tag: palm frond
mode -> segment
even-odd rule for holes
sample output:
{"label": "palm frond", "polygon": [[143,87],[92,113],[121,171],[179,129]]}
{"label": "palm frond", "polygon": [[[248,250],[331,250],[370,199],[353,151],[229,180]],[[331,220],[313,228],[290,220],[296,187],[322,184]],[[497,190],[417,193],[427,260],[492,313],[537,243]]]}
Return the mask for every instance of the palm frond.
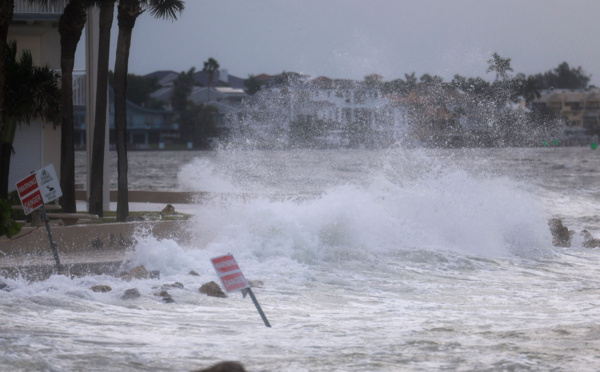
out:
{"label": "palm frond", "polygon": [[177,20],[177,15],[182,12],[185,6],[184,1],[180,0],[150,0],[148,5],[151,15],[156,18],[169,19]]}

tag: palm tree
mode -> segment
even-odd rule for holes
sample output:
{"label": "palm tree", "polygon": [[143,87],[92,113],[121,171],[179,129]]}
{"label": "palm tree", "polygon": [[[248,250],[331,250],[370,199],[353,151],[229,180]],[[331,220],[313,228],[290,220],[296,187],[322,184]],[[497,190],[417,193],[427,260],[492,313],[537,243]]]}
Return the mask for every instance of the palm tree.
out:
{"label": "palm tree", "polygon": [[106,121],[109,55],[110,49],[110,32],[113,21],[115,0],[100,0],[99,31],[99,40],[98,61],[95,114],[95,118],[92,153],[91,175],[90,179],[94,180],[90,185],[89,212],[103,217],[103,200],[104,168]]}
{"label": "palm tree", "polygon": [[208,79],[207,100],[207,105],[210,101],[210,90],[214,76],[215,72],[218,71],[219,67],[220,67],[217,61],[213,58],[209,58],[208,60],[204,62],[203,72],[208,74]]}
{"label": "palm tree", "polygon": [[47,67],[34,66],[30,51],[24,51],[17,61],[17,46],[14,41],[6,45],[6,81],[4,93],[5,97],[2,109],[2,119],[4,124],[0,135],[1,139],[0,146],[0,198],[6,198],[8,193],[8,181],[10,166],[10,158],[14,150],[13,145],[17,127],[21,123],[29,124],[33,119],[38,118],[51,123],[55,126],[60,125],[61,91],[58,85],[58,74]]}
{"label": "palm tree", "polygon": [[75,189],[74,121],[73,114],[73,72],[75,60],[75,54],[82,32],[87,20],[85,0],[70,0],[67,4],[60,18],[58,28],[61,44],[61,77],[62,102],[63,112],[61,124],[61,151],[60,182],[63,195],[60,201],[62,208],[65,212],[76,212]]}
{"label": "palm tree", "polygon": [[[8,28],[13,18],[14,4],[14,0],[5,0],[0,2],[0,107],[3,107],[4,99],[4,88],[6,81],[6,44],[8,33]],[[1,114],[0,117],[0,133],[2,132],[3,122]]]}
{"label": "palm tree", "polygon": [[[63,113],[61,123],[61,149],[60,184],[63,195],[60,200],[60,204],[65,212],[76,212],[75,187],[74,132],[72,75],[74,67],[76,49],[87,20],[86,10],[97,2],[92,0],[70,0],[65,7],[58,23],[58,30],[60,35],[61,51],[61,89],[62,107]],[[29,3],[46,4],[57,0],[29,0]]]}
{"label": "palm tree", "polygon": [[117,221],[125,221],[129,215],[128,202],[128,194],[126,132],[127,128],[126,107],[126,93],[128,66],[132,32],[137,19],[147,8],[155,18],[167,18],[176,19],[178,14],[184,9],[184,1],[180,0],[120,0],[118,7],[118,24],[119,30],[117,42],[114,76],[115,106],[115,125],[117,146],[118,168]]}

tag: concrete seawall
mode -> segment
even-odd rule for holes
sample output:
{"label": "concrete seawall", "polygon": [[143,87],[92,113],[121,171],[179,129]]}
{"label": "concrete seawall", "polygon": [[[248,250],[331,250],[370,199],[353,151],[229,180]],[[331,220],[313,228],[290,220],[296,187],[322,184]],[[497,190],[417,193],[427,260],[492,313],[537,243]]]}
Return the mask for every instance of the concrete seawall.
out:
{"label": "concrete seawall", "polygon": [[[54,240],[56,242],[61,263],[66,272],[79,275],[92,274],[113,274],[122,264],[135,241],[135,234],[142,229],[149,232],[158,239],[173,239],[179,242],[185,242],[189,238],[186,227],[186,221],[157,221],[153,222],[138,222],[61,226],[53,226],[51,229]],[[46,228],[43,226],[38,228],[24,227],[21,233],[11,239],[0,238],[0,276],[9,277],[22,276],[29,280],[41,280],[50,276],[55,271],[55,261],[52,254]]]}

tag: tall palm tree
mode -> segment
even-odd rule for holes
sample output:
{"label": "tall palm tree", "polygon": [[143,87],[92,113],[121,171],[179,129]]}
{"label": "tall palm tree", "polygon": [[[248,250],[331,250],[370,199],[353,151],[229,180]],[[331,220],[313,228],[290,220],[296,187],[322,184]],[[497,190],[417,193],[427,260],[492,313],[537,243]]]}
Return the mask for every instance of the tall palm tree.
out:
{"label": "tall palm tree", "polygon": [[[63,195],[59,201],[65,212],[76,212],[75,187],[74,123],[73,112],[73,93],[72,84],[76,50],[87,20],[86,9],[95,4],[97,0],[69,0],[59,20],[58,29],[60,35],[61,51],[61,93],[63,114],[61,121],[61,149],[60,184]],[[57,0],[29,0],[30,3],[45,4],[55,2]]]}
{"label": "tall palm tree", "polygon": [[100,0],[99,28],[99,41],[96,94],[95,118],[92,153],[91,175],[90,179],[95,180],[90,184],[89,212],[103,217],[103,195],[104,173],[104,163],[106,134],[106,117],[108,78],[110,43],[110,32],[113,21],[115,0]]}
{"label": "tall palm tree", "polygon": [[213,58],[209,58],[208,60],[204,62],[203,71],[202,69],[203,72],[208,74],[208,79],[207,100],[207,105],[210,101],[210,90],[214,77],[216,71],[218,71],[219,67],[220,67],[217,61]]}
{"label": "tall palm tree", "polygon": [[115,125],[117,145],[118,165],[117,221],[125,221],[129,215],[128,196],[126,132],[127,128],[126,95],[128,64],[132,33],[137,18],[147,9],[155,18],[172,19],[177,19],[177,13],[181,13],[184,8],[184,1],[180,0],[120,0],[118,7],[118,24],[119,30],[117,42],[116,56],[114,74],[115,108]]}
{"label": "tall palm tree", "polygon": [[[4,99],[4,88],[6,81],[6,44],[8,33],[8,28],[13,18],[14,4],[14,0],[5,0],[0,2],[0,108],[3,107]],[[0,115],[0,133],[2,132],[3,122],[2,115]]]}
{"label": "tall palm tree", "polygon": [[63,113],[61,123],[61,151],[60,182],[63,195],[60,201],[63,210],[67,212],[76,212],[75,189],[74,121],[73,112],[73,72],[75,60],[75,54],[82,32],[87,20],[86,5],[84,0],[70,0],[67,4],[60,18],[58,28],[60,36],[61,46],[61,79],[62,101]]}
{"label": "tall palm tree", "polygon": [[14,41],[6,45],[6,83],[4,89],[5,98],[2,110],[3,127],[0,136],[0,198],[6,198],[8,193],[8,182],[10,166],[10,160],[13,150],[13,145],[17,127],[21,123],[29,124],[34,118],[40,118],[45,121],[50,122],[56,126],[60,124],[61,91],[58,86],[58,74],[47,67],[34,66],[30,51],[24,51],[19,59],[17,59],[17,46]]}

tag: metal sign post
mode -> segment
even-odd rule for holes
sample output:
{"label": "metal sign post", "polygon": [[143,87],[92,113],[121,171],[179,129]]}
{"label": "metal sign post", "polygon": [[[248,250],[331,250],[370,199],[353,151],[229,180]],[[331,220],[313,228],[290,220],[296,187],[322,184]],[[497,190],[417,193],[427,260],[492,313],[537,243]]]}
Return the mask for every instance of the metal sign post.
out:
{"label": "metal sign post", "polygon": [[247,292],[249,294],[255,306],[265,325],[270,328],[271,326],[251,289],[249,284],[240,269],[232,254],[228,254],[223,256],[212,258],[211,261],[215,270],[225,289],[229,293],[235,291],[241,290],[244,296]]}
{"label": "metal sign post", "polygon": [[54,200],[63,195],[53,166],[51,164],[34,172],[21,180],[16,184],[19,197],[25,214],[29,214],[39,208],[41,208],[41,213],[48,235],[52,252],[55,260],[58,274],[62,271],[61,263],[59,258],[57,246],[53,238],[44,204]]}

